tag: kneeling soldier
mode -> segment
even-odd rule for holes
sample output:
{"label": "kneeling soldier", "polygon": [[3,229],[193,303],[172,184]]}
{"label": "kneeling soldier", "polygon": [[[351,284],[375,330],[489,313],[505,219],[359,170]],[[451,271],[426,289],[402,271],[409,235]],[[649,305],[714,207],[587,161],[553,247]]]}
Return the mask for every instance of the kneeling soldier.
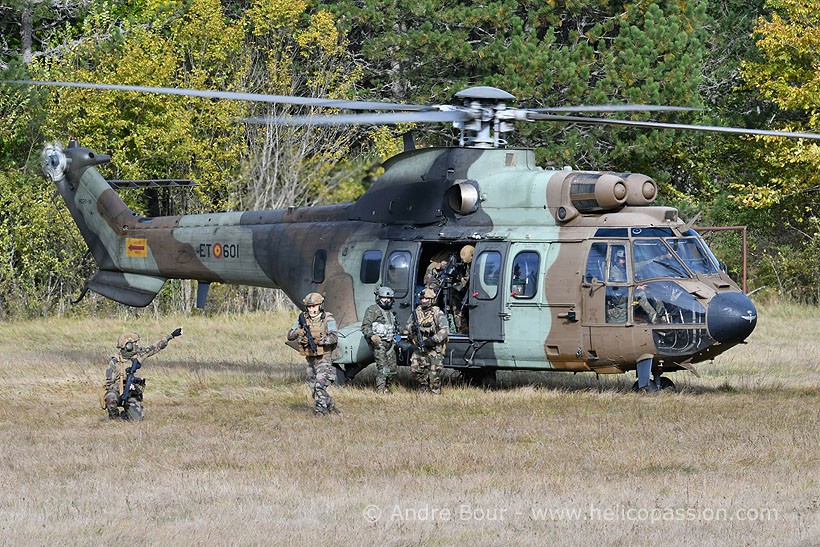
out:
{"label": "kneeling soldier", "polygon": [[376,303],[368,307],[362,320],[361,329],[365,339],[370,345],[374,354],[377,372],[376,383],[376,391],[381,394],[390,394],[389,388],[397,374],[397,357],[396,336],[398,332],[398,318],[392,309],[394,301],[394,291],[388,287],[380,287],[377,292]]}
{"label": "kneeling soldier", "polygon": [[[142,347],[138,345],[140,338],[137,333],[124,333],[118,338],[116,346],[120,352],[111,358],[106,374],[104,404],[110,419],[144,420],[144,412],[142,404],[145,381],[141,378],[137,378],[135,374],[142,364],[142,360],[155,354],[165,348],[170,340],[182,334],[181,326],[151,346],[147,347]],[[118,409],[123,406],[122,412]]]}
{"label": "kneeling soldier", "polygon": [[300,313],[297,323],[288,331],[287,338],[290,342],[297,342],[300,353],[306,357],[306,375],[315,403],[315,416],[324,416],[329,412],[340,413],[326,388],[334,383],[335,373],[332,363],[331,356],[338,340],[336,322],[332,315],[324,310],[322,306],[324,299],[319,293],[309,293],[303,300],[307,313]]}

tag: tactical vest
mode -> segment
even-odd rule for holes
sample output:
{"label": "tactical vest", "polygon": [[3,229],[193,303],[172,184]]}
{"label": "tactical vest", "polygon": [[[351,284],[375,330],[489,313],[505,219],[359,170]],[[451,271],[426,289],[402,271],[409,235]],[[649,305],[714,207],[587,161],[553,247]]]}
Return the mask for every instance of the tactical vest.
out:
{"label": "tactical vest", "polygon": [[429,337],[435,334],[438,330],[435,320],[435,313],[436,307],[432,306],[426,311],[419,306],[416,311],[416,317],[421,334],[425,337]]}
{"label": "tactical vest", "polygon": [[372,326],[373,334],[379,336],[383,341],[387,342],[392,340],[396,334],[395,321],[392,313],[379,307],[382,317],[382,322],[373,321]]}
{"label": "tactical vest", "polygon": [[306,325],[310,328],[310,332],[316,345],[316,353],[312,350],[306,336],[300,340],[300,353],[305,356],[320,356],[324,355],[325,351],[324,347],[319,342],[327,335],[327,322],[325,314],[320,314],[318,318],[312,319],[309,315],[305,314]]}

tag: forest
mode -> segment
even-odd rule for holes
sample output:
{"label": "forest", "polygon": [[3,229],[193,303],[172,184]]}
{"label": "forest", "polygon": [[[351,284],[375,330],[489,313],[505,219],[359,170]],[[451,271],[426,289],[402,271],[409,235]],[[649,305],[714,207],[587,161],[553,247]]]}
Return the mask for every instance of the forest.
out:
{"label": "forest", "polygon": [[[695,107],[703,110],[652,116],[659,121],[813,132],[820,132],[820,0],[490,1],[450,0],[341,0],[333,3],[308,0],[7,0],[0,8],[0,80],[37,79],[207,89],[395,102],[446,103],[462,88],[483,85],[505,89],[526,107],[637,103]],[[104,313],[120,306],[93,295],[72,305],[95,266],[73,222],[39,167],[43,144],[77,138],[81,144],[113,157],[103,174],[115,179],[190,178],[199,184],[195,188],[126,190],[121,194],[132,209],[148,216],[355,201],[379,174],[379,163],[401,150],[402,134],[412,126],[271,127],[237,123],[237,119],[295,113],[295,107],[91,90],[0,86],[0,319]],[[534,148],[539,166],[646,173],[660,183],[662,204],[677,207],[685,220],[699,215],[699,226],[745,225],[749,232],[749,290],[762,288],[780,298],[816,304],[820,298],[820,146],[812,141],[596,126],[585,127],[544,122],[519,126],[510,145]],[[267,309],[283,301],[279,292],[249,287],[214,286],[211,299],[222,312]],[[191,281],[169,281],[152,306],[158,311],[189,310],[193,304]],[[736,277],[742,275],[741,235],[728,232],[710,238],[714,251]],[[449,145],[455,135],[451,126],[416,127],[419,145]],[[634,113],[634,119],[648,119],[647,113]]]}

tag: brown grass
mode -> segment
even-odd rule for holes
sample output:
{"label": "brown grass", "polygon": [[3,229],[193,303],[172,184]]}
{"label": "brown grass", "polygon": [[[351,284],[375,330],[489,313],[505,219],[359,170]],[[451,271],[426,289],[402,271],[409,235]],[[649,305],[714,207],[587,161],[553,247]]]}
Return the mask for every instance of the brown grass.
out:
{"label": "brown grass", "polygon": [[[682,372],[671,376],[683,390],[677,394],[642,398],[627,391],[635,376],[603,377],[540,373],[503,373],[500,389],[486,390],[451,384],[440,398],[413,393],[405,370],[397,393],[387,399],[372,393],[372,371],[365,371],[354,388],[332,390],[344,416],[320,420],[313,419],[300,356],[281,343],[291,317],[276,314],[206,317],[123,317],[119,319],[60,319],[0,324],[0,543],[8,544],[390,544],[432,544],[699,545],[818,544],[820,537],[820,362],[817,356],[820,309],[784,305],[761,308],[759,327],[748,343],[701,367],[701,380]],[[147,420],[138,424],[109,422],[96,401],[105,361],[119,332],[134,329],[151,342],[182,323],[187,333],[145,364]]]}

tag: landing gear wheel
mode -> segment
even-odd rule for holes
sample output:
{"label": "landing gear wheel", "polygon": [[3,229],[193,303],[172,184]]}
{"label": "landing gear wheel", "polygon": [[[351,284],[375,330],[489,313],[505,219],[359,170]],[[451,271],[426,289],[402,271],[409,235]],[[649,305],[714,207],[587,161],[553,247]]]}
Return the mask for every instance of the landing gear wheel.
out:
{"label": "landing gear wheel", "polygon": [[674,383],[671,379],[662,376],[660,379],[660,390],[673,393],[678,391]]}
{"label": "landing gear wheel", "polygon": [[[657,391],[674,393],[677,392],[676,386],[672,380],[666,377],[661,376],[660,381],[660,386],[659,391],[656,387],[654,382],[650,382],[648,389],[648,391]],[[635,381],[631,389],[634,392],[638,392],[639,390],[637,381]]]}

